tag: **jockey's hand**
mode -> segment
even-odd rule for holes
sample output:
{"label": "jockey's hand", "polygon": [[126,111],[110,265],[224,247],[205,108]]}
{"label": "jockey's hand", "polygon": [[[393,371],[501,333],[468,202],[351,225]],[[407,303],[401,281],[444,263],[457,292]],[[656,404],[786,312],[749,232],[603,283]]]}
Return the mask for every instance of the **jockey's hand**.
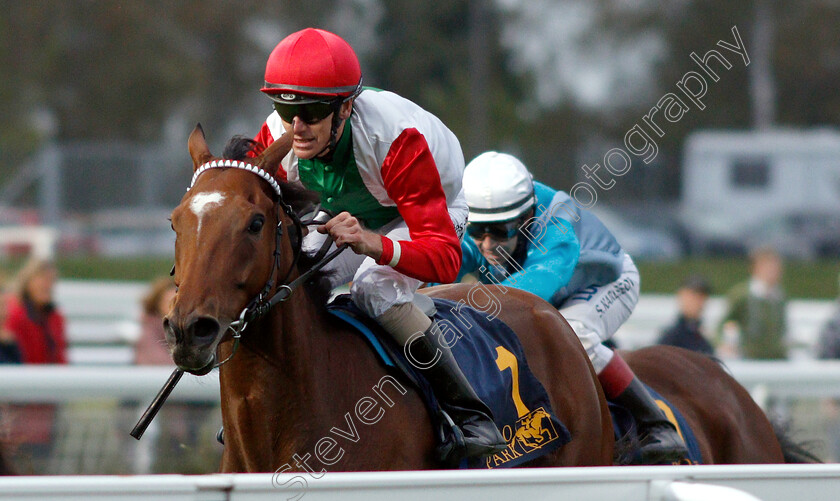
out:
{"label": "jockey's hand", "polygon": [[318,226],[317,231],[324,234],[328,233],[333,239],[337,245],[346,244],[351,247],[355,253],[366,255],[378,260],[383,251],[380,235],[364,228],[358,220],[349,213],[345,211],[340,213],[323,225]]}

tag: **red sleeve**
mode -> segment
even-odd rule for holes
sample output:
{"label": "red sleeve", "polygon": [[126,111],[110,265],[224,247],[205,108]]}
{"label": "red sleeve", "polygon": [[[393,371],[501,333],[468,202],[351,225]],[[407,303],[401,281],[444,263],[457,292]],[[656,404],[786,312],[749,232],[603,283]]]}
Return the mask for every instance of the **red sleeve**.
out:
{"label": "red sleeve", "polygon": [[[254,139],[259,146],[256,150],[260,152],[273,143],[275,139],[272,135],[266,122],[264,122]],[[281,164],[276,171],[275,176],[283,181],[287,181],[287,175]],[[248,157],[254,157],[259,153],[253,152],[249,152]]]}
{"label": "red sleeve", "polygon": [[382,236],[383,252],[377,264],[390,264],[395,255],[395,247],[399,246],[399,254],[393,268],[408,276],[428,282],[451,283],[456,277],[462,261],[461,247],[448,211],[445,195],[438,170],[425,138],[418,130],[412,128],[404,130],[393,143],[381,169],[385,189],[406,222],[411,236],[411,241],[394,242],[387,237]]}

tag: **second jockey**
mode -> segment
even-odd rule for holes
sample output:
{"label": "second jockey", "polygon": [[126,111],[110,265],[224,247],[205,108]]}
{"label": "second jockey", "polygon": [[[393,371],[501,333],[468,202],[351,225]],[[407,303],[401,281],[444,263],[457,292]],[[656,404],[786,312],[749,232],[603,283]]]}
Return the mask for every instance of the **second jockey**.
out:
{"label": "second jockey", "polygon": [[438,118],[395,93],[363,88],[359,62],[350,44],[331,32],[310,28],[291,34],[278,44],[267,61],[263,91],[273,102],[274,107],[255,139],[264,148],[284,134],[293,134],[292,150],[283,160],[277,175],[321,194],[321,206],[337,215],[303,239],[305,249],[318,249],[328,233],[336,245],[347,244],[354,252],[343,252],[325,268],[335,286],[352,282],[350,293],[355,305],[374,319],[399,343],[412,361],[420,361],[437,399],[464,433],[467,457],[493,454],[507,447],[487,407],[477,396],[446,345],[438,325],[411,301],[422,282],[450,282],[456,278],[462,259],[459,241],[465,229],[468,211],[462,188],[464,160],[458,139]]}
{"label": "second jockey", "polygon": [[528,169],[512,155],[486,151],[466,166],[463,182],[469,210],[468,238],[462,241],[463,261],[459,276],[474,272],[483,283],[495,283],[529,291],[551,303],[561,312],[581,341],[593,365],[607,398],[629,410],[637,421],[641,440],[641,461],[646,464],[677,462],[688,456],[685,444],[646,388],[620,356],[601,342],[609,340],[631,314],[638,300],[640,285],[638,270],[630,257],[596,216],[578,207],[568,194],[534,181]]}

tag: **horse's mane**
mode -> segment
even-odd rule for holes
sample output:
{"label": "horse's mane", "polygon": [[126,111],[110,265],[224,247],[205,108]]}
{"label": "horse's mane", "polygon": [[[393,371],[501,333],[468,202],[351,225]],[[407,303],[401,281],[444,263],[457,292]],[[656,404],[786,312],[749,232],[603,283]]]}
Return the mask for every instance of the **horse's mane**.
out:
{"label": "horse's mane", "polygon": [[[301,183],[290,183],[277,179],[282,192],[284,201],[292,207],[299,215],[305,213],[313,208],[320,200],[319,194],[313,191],[306,189]],[[228,143],[224,149],[222,158],[234,160],[245,160],[249,153],[260,154],[261,145],[252,139],[244,136],[234,136]],[[270,174],[275,175],[272,171]]]}
{"label": "horse's mane", "polygon": [[[289,204],[297,215],[301,216],[312,211],[320,201],[319,193],[306,189],[301,183],[292,183],[277,179],[285,203]],[[260,154],[261,145],[252,139],[244,136],[234,136],[225,147],[222,155],[224,159],[239,160],[245,160],[249,153]],[[305,288],[315,302],[320,305],[325,305],[330,297],[332,286],[329,280],[329,272],[317,272],[307,281]],[[314,258],[314,253],[302,253],[299,260],[298,267],[301,272],[308,270],[317,262]]]}

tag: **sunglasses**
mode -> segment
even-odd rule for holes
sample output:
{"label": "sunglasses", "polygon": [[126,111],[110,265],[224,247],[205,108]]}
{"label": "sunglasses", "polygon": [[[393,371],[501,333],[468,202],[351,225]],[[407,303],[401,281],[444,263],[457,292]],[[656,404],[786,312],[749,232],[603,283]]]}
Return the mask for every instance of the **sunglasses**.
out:
{"label": "sunglasses", "polygon": [[469,223],[467,226],[467,232],[469,236],[475,239],[481,239],[486,235],[490,235],[493,239],[498,241],[511,239],[515,236],[522,222],[518,219],[513,221],[489,223]]}
{"label": "sunglasses", "polygon": [[291,124],[296,116],[305,123],[311,125],[319,122],[335,111],[334,102],[328,102],[320,101],[303,104],[293,104],[273,103],[274,108],[280,116],[283,121]]}

